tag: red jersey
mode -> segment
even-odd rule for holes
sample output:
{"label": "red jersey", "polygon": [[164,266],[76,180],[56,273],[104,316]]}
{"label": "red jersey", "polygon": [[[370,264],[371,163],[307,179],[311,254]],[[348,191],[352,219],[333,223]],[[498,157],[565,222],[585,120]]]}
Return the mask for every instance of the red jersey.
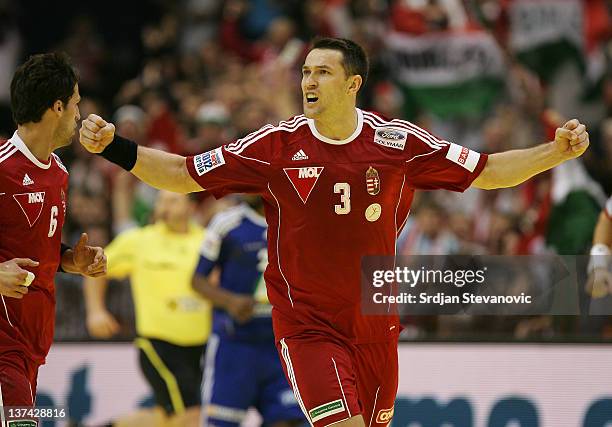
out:
{"label": "red jersey", "polygon": [[0,263],[15,258],[28,258],[40,262],[38,267],[28,267],[36,276],[26,295],[21,299],[1,296],[0,317],[0,353],[12,350],[19,350],[37,363],[43,363],[53,340],[55,312],[55,300],[54,279],[60,260],[61,235],[66,211],[66,197],[68,181],[68,172],[56,155],[52,154],[47,164],[38,161],[15,131],[12,138],[0,146]]}
{"label": "red jersey", "polygon": [[407,121],[385,119],[373,113],[357,110],[358,125],[353,135],[343,141],[330,140],[318,133],[313,121],[301,115],[275,126],[268,125],[240,140],[208,152],[187,158],[187,166],[192,178],[218,198],[230,193],[259,193],[264,199],[268,231],[269,263],[264,275],[273,312],[274,329],[277,340],[304,332],[321,331],[355,343],[377,342],[397,337],[399,325],[397,316],[364,316],[360,311],[361,289],[361,257],[368,255],[394,255],[396,237],[406,221],[415,189],[434,189],[465,190],[480,173],[486,162],[486,156],[437,138]]}

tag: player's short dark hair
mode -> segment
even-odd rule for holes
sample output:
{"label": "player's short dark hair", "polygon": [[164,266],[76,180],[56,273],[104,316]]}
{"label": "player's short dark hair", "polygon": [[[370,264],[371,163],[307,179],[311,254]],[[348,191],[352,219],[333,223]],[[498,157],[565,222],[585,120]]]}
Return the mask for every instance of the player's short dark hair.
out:
{"label": "player's short dark hair", "polygon": [[66,104],[74,93],[74,86],[78,81],[78,77],[67,55],[62,53],[45,53],[31,56],[26,62],[17,68],[12,80],[10,90],[12,116],[17,125],[32,122],[40,122],[45,111],[49,108],[58,100]]}
{"label": "player's short dark hair", "polygon": [[342,64],[347,75],[347,76],[356,75],[361,75],[364,85],[367,79],[369,66],[369,61],[367,55],[362,47],[358,44],[349,39],[320,37],[322,38],[315,38],[312,43],[312,49],[328,49],[340,51],[343,56],[343,60]]}

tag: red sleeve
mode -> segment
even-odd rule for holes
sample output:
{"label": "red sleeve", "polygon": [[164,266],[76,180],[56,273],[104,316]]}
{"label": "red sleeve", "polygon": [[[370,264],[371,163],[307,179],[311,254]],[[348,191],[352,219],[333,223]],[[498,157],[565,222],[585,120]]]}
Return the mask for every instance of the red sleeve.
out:
{"label": "red sleeve", "polygon": [[424,190],[443,189],[462,192],[469,187],[482,171],[486,163],[488,156],[459,145],[436,139],[427,140],[416,137],[411,137],[407,148],[408,156],[406,161],[407,175],[407,182],[415,188]]}
{"label": "red sleeve", "polygon": [[192,178],[207,191],[211,192],[217,199],[231,193],[260,193],[266,190],[270,168],[270,140],[264,127],[258,131],[236,142],[193,156],[187,157],[186,162],[188,170]]}

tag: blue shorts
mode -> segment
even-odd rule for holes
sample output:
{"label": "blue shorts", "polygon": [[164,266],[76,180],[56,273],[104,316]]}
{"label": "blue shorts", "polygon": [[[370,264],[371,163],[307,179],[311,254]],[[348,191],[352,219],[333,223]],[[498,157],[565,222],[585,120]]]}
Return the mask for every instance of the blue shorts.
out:
{"label": "blue shorts", "polygon": [[256,408],[267,425],[282,421],[305,420],[291,389],[285,377],[276,348],[272,342],[262,344],[246,343],[220,337],[213,333],[209,338],[205,359],[204,377],[202,390],[203,414],[203,426],[228,427],[239,426],[250,407]]}

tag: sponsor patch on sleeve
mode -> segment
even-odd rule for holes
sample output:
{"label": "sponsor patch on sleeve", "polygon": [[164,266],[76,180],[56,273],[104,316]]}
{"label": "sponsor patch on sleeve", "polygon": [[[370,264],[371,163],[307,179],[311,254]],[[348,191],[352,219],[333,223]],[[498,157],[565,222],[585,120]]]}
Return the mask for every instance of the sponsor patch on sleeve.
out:
{"label": "sponsor patch on sleeve", "polygon": [[195,169],[199,177],[206,173],[216,168],[225,164],[225,162],[222,151],[221,147],[209,151],[195,156],[194,156],[193,160]]}
{"label": "sponsor patch on sleeve", "polygon": [[389,409],[383,409],[379,410],[379,411],[376,418],[376,423],[384,424],[385,423],[390,423],[393,417],[394,413],[394,407],[393,407]]}
{"label": "sponsor patch on sleeve", "polygon": [[344,411],[345,409],[343,401],[340,399],[324,404],[310,410],[309,414],[312,423],[316,422],[322,419],[327,417]]}
{"label": "sponsor patch on sleeve", "polygon": [[463,167],[469,171],[473,172],[477,165],[480,157],[479,153],[462,146],[452,143],[451,142],[448,152],[446,156],[447,159]]}
{"label": "sponsor patch on sleeve", "polygon": [[385,128],[376,128],[374,138],[374,142],[380,145],[401,150],[403,150],[405,146],[407,140],[408,134],[407,132],[399,129],[393,128],[383,127]]}

